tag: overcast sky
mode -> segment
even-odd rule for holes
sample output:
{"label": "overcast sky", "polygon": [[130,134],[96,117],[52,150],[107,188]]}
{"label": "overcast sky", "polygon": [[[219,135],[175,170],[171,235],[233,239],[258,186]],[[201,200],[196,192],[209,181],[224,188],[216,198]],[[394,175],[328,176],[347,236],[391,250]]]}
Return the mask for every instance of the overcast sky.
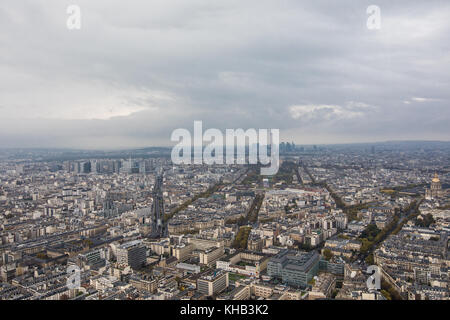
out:
{"label": "overcast sky", "polygon": [[[305,144],[364,142],[392,140],[450,140],[450,0],[371,1],[229,0],[166,0],[156,1],[120,0],[2,0],[0,11],[0,147],[33,147],[115,148],[171,145],[170,134],[175,128],[186,128],[193,132],[193,120],[202,120],[204,128],[279,128],[281,140]],[[70,4],[80,5],[81,13],[81,30],[68,30],[66,23],[69,16],[66,11]],[[381,8],[381,30],[367,29],[367,7],[373,4]]]}

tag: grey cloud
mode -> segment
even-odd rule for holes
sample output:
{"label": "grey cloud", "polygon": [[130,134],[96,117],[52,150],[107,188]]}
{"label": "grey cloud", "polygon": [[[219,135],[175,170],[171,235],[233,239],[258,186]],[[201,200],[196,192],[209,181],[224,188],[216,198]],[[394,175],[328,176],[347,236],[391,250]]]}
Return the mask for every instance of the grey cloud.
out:
{"label": "grey cloud", "polygon": [[0,12],[0,101],[2,116],[0,120],[0,146],[46,146],[103,148],[170,144],[170,132],[178,127],[192,128],[194,120],[203,120],[204,127],[227,128],[280,128],[282,138],[302,143],[328,143],[372,141],[387,139],[449,139],[449,44],[448,40],[450,5],[447,1],[377,1],[381,9],[381,31],[371,31],[366,28],[366,8],[372,1],[210,1],[204,0],[180,1],[76,1],[82,11],[82,30],[70,31],[66,29],[66,7],[74,1],[6,0]]}

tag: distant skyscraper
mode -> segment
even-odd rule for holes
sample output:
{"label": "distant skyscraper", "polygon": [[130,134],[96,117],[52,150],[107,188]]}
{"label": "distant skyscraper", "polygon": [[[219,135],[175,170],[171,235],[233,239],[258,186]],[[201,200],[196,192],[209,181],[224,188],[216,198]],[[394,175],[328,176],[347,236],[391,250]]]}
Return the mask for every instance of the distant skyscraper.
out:
{"label": "distant skyscraper", "polygon": [[127,160],[123,161],[123,165],[121,169],[121,172],[126,173],[131,173],[132,167],[132,161],[131,156],[129,160]]}
{"label": "distant skyscraper", "polygon": [[95,174],[100,173],[100,163],[96,160],[94,160],[90,162],[91,168],[91,172]]}
{"label": "distant skyscraper", "polygon": [[91,171],[91,162],[89,161],[85,162],[82,165],[82,172],[85,173],[90,173]]}

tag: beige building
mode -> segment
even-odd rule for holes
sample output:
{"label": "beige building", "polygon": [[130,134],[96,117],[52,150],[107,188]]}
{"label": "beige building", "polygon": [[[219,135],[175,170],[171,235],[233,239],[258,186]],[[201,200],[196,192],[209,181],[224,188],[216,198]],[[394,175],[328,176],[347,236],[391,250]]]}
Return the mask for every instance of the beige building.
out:
{"label": "beige building", "polygon": [[230,292],[229,293],[225,293],[216,298],[218,299],[216,300],[246,300],[250,299],[251,295],[251,291],[250,286],[246,285],[245,286],[241,286],[237,287]]}
{"label": "beige building", "polygon": [[327,273],[321,273],[315,281],[315,283],[313,287],[312,288],[311,292],[309,292],[309,300],[321,299],[330,298],[335,288],[336,283],[336,279],[334,275]]}
{"label": "beige building", "polygon": [[172,256],[181,261],[182,261],[188,258],[189,256],[195,248],[196,247],[192,244],[186,244],[188,245],[181,244],[183,245],[175,246],[172,249]]}
{"label": "beige building", "polygon": [[217,272],[212,270],[211,272],[203,276],[197,280],[197,290],[203,294],[207,296],[212,296],[220,293],[226,289],[229,285],[229,281],[228,272],[221,271]]}
{"label": "beige building", "polygon": [[203,250],[199,250],[199,254],[200,264],[209,265],[213,265],[218,259],[224,255],[224,249],[221,245],[221,247],[211,247]]}
{"label": "beige building", "polygon": [[251,291],[254,296],[259,297],[268,298],[273,295],[274,291],[273,287],[268,285],[260,284],[252,284],[251,287]]}

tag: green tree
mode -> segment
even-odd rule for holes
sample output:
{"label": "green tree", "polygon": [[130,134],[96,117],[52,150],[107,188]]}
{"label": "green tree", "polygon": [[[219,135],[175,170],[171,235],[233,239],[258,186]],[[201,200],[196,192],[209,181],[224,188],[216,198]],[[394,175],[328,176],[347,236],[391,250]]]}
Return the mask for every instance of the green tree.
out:
{"label": "green tree", "polygon": [[374,265],[375,264],[374,259],[373,253],[370,254],[366,257],[365,262],[370,265]]}
{"label": "green tree", "polygon": [[330,261],[333,256],[333,255],[330,249],[329,248],[325,248],[327,249],[324,249],[322,253],[326,260],[329,261]]}
{"label": "green tree", "polygon": [[381,290],[381,294],[388,300],[392,300],[392,298],[389,292],[385,290]]}

